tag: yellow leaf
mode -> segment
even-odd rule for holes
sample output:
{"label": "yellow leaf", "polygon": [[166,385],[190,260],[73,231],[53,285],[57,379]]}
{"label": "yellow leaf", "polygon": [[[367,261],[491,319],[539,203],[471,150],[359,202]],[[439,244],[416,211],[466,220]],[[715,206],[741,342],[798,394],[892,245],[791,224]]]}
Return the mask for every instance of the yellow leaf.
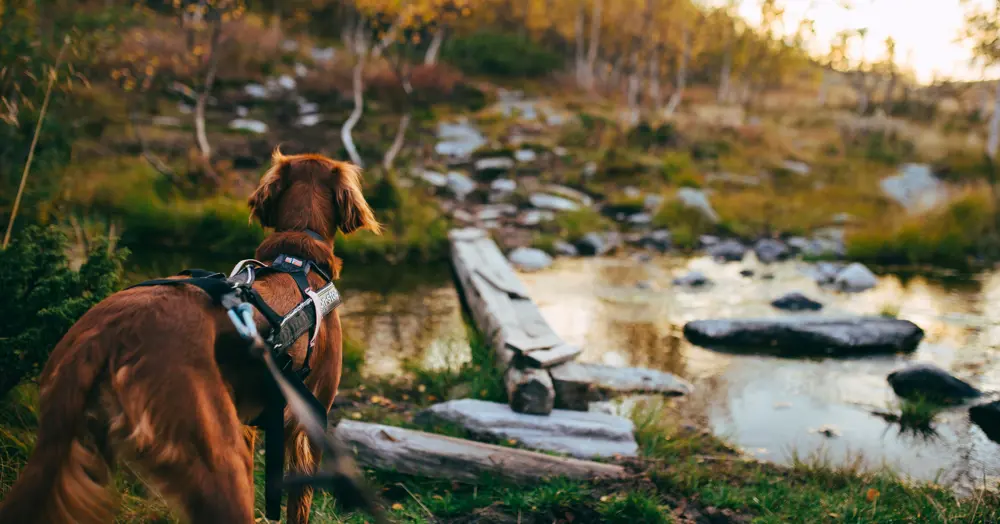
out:
{"label": "yellow leaf", "polygon": [[392,503],[391,509],[395,511],[400,511],[404,509],[404,507],[402,504],[398,503],[394,503],[393,505]]}

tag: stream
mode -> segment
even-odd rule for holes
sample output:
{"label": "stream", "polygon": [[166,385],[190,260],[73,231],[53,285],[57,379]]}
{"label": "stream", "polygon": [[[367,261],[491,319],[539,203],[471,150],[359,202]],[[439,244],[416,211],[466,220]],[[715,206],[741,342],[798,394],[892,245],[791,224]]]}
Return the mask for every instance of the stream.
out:
{"label": "stream", "polygon": [[[579,360],[609,365],[649,367],[674,373],[694,383],[695,394],[678,400],[685,413],[755,457],[787,465],[797,457],[817,457],[834,466],[860,460],[869,468],[885,465],[910,478],[935,481],[964,491],[1000,474],[1000,445],[989,441],[961,407],[938,413],[930,433],[911,431],[872,413],[898,411],[897,400],[884,377],[909,361],[929,361],[988,392],[1000,390],[1000,310],[989,305],[1000,304],[1000,272],[937,280],[922,276],[881,275],[876,289],[851,296],[821,289],[805,271],[809,264],[793,261],[756,267],[752,256],[742,263],[719,264],[706,257],[661,256],[644,261],[634,258],[560,258],[547,270],[519,275],[547,321],[567,341],[585,349]],[[410,365],[431,368],[461,365],[470,358],[460,301],[446,263],[399,266],[347,263],[338,286],[345,299],[341,310],[346,337],[367,348],[365,376],[401,376]],[[914,354],[845,359],[797,359],[717,352],[692,345],[680,334],[683,324],[694,319],[763,317],[789,314],[770,307],[770,300],[795,290],[825,304],[822,314],[877,314],[890,312],[921,326],[926,336]],[[140,268],[128,276],[172,274],[188,266],[227,272],[233,261],[202,261],[198,265],[181,256],[158,257],[136,261]],[[715,282],[705,289],[689,290],[671,287],[672,279],[695,269]],[[757,274],[746,278],[739,271],[752,268]],[[760,279],[762,273],[773,273],[774,279]]]}

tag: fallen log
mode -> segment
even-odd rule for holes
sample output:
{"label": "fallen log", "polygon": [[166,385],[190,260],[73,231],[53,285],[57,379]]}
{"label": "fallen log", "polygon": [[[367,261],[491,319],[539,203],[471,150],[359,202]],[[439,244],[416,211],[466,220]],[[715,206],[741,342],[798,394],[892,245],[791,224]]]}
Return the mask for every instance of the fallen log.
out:
{"label": "fallen log", "polygon": [[335,429],[337,436],[354,449],[358,463],[372,469],[395,471],[403,474],[475,483],[485,478],[500,476],[519,482],[532,482],[548,478],[563,477],[575,480],[588,480],[598,478],[622,478],[628,474],[621,466],[578,459],[553,456],[525,450],[504,447],[389,426],[346,420],[342,420]]}

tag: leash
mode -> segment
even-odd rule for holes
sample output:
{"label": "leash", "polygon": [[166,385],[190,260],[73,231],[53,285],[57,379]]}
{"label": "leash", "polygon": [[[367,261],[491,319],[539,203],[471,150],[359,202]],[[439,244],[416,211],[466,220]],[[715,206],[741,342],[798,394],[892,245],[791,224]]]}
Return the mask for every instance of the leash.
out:
{"label": "leash", "polygon": [[[236,265],[228,278],[224,274],[195,269],[180,272],[188,279],[160,279],[143,282],[130,287],[169,285],[192,285],[205,291],[216,305],[223,307],[238,333],[248,343],[251,356],[262,360],[274,380],[262,415],[250,423],[265,431],[265,515],[270,520],[280,520],[282,492],[289,487],[310,486],[330,492],[347,508],[359,508],[371,514],[377,523],[387,522],[374,493],[366,483],[348,450],[341,441],[327,432],[327,416],[325,408],[305,385],[304,380],[310,371],[309,363],[322,319],[340,305],[341,297],[328,274],[312,262],[281,255],[269,266],[255,260],[244,260]],[[310,442],[322,451],[316,474],[284,478],[284,410],[286,406],[303,429]],[[252,286],[258,272],[279,271],[292,276],[304,299],[284,317],[278,315]],[[292,369],[292,358],[286,350],[307,332],[310,336],[303,367],[296,371]],[[259,333],[253,318],[255,309],[262,312],[272,329],[266,339]],[[318,291],[312,291],[305,274],[312,268],[328,283]],[[246,272],[245,281],[237,279]]]}

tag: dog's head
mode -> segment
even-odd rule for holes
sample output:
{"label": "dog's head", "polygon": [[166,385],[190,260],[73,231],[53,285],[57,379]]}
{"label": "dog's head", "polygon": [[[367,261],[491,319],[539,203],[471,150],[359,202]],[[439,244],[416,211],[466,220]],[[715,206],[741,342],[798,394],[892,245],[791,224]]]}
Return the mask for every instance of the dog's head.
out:
{"label": "dog's head", "polygon": [[278,231],[311,229],[328,238],[332,238],[338,229],[346,235],[363,228],[380,235],[381,227],[361,192],[361,173],[358,167],[350,163],[336,161],[320,155],[284,155],[276,149],[272,158],[272,165],[262,178],[258,187],[248,200],[252,216],[257,218],[264,227],[272,228]]}

